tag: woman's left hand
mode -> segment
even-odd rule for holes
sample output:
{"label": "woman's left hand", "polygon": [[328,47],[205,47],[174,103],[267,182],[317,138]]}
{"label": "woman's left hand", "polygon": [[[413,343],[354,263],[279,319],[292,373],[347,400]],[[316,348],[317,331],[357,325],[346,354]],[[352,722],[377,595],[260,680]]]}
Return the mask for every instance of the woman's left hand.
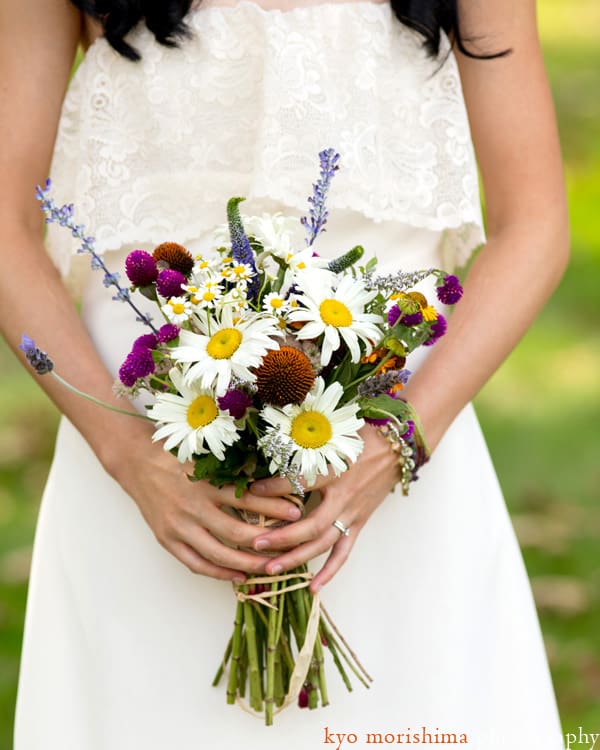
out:
{"label": "woman's left hand", "polygon": [[[398,468],[397,457],[386,440],[373,426],[365,425],[360,432],[365,444],[364,449],[356,463],[338,477],[321,475],[310,489],[320,489],[322,501],[303,519],[259,536],[253,541],[256,551],[282,550],[281,554],[273,558],[265,567],[266,574],[273,575],[294,568],[331,549],[330,555],[322,568],[311,581],[310,589],[314,594],[335,575],[347,558],[360,531],[371,515],[391,491],[398,479]],[[291,492],[288,479],[274,478],[256,481],[251,488],[252,493],[264,496],[279,496]],[[333,524],[338,519],[349,531],[349,535],[344,535]]]}

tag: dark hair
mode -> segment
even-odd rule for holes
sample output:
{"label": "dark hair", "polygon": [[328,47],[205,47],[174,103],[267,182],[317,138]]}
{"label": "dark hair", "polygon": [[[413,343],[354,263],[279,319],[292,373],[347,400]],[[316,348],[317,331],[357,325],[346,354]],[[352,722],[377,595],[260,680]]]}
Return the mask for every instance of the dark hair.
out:
{"label": "dark hair", "polygon": [[[192,0],[72,0],[73,4],[85,13],[101,22],[108,42],[120,54],[131,60],[138,60],[141,56],[124,38],[139,22],[143,21],[159,43],[172,48],[189,33],[184,19],[192,6]],[[506,55],[508,51],[490,54],[478,54],[467,49],[460,30],[456,0],[391,0],[391,7],[400,21],[420,33],[430,54],[437,57],[440,47],[441,31],[446,32],[462,53],[470,57],[487,59]]]}

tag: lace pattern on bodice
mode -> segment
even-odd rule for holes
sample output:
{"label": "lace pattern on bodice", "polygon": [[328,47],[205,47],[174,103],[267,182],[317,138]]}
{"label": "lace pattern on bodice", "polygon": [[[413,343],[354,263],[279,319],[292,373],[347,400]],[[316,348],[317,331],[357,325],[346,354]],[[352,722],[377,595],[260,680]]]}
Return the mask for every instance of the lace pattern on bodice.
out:
{"label": "lace pattern on bodice", "polygon": [[[130,37],[143,56],[135,65],[116,54],[102,38],[93,43],[72,82],[64,102],[51,171],[57,200],[75,203],[79,220],[96,236],[101,253],[135,243],[142,247],[166,240],[185,242],[225,220],[225,201],[233,194],[247,196],[244,212],[251,213],[254,199],[305,214],[312,183],[318,175],[318,151],[331,145],[341,153],[341,165],[330,192],[329,207],[351,209],[375,221],[391,221],[442,232],[458,263],[464,262],[483,238],[476,166],[456,62],[445,41],[439,61],[428,57],[420,36],[397,21],[389,5],[366,2],[328,3],[284,10],[266,10],[246,0],[231,7],[199,7],[188,19],[194,35],[175,50],[158,45],[146,28],[139,27]],[[60,270],[67,275],[76,246],[60,228],[49,227],[49,249]]]}

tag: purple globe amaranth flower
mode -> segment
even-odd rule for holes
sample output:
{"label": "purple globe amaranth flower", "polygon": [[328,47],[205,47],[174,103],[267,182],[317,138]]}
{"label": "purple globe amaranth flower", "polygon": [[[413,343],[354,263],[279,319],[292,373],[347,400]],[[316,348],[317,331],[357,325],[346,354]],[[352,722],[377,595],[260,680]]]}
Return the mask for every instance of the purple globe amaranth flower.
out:
{"label": "purple globe amaranth flower", "polygon": [[133,349],[127,356],[119,370],[119,378],[123,385],[127,387],[132,387],[138,379],[145,377],[151,374],[155,371],[155,364],[150,350],[143,347],[139,347]]}
{"label": "purple globe amaranth flower", "polygon": [[402,311],[396,303],[389,309],[387,317],[388,323],[392,328],[397,322],[402,314],[402,317],[400,323],[407,326],[419,325],[423,320],[423,316],[421,310],[413,313],[402,313]]}
{"label": "purple globe amaranth flower", "polygon": [[179,327],[173,324],[168,323],[160,327],[157,333],[157,338],[160,343],[167,343],[175,339],[179,336],[180,331]]}
{"label": "purple globe amaranth flower", "polygon": [[307,689],[303,686],[299,693],[298,698],[298,704],[299,708],[307,708],[309,704],[309,697]]}
{"label": "purple globe amaranth flower", "polygon": [[402,325],[411,326],[417,325],[423,322],[423,315],[421,311],[416,312],[404,314],[401,320]]}
{"label": "purple globe amaranth flower", "polygon": [[151,350],[155,349],[158,346],[159,340],[156,334],[151,333],[145,334],[137,338],[133,343],[132,350],[139,348],[145,348]]}
{"label": "purple globe amaranth flower", "polygon": [[246,392],[240,389],[230,389],[222,396],[218,398],[218,403],[221,410],[225,411],[229,411],[230,415],[235,419],[240,419],[244,417],[248,408],[252,405],[252,399]]}
{"label": "purple globe amaranth flower", "polygon": [[397,304],[394,304],[388,312],[387,317],[388,323],[392,328],[396,323],[401,314],[401,312]]}
{"label": "purple globe amaranth flower", "polygon": [[142,250],[133,250],[126,258],[125,265],[126,275],[134,286],[141,287],[147,286],[156,281],[158,274],[158,269],[156,263],[150,254]]}
{"label": "purple globe amaranth flower", "polygon": [[390,418],[376,418],[364,417],[364,421],[369,424],[375,426],[382,426],[390,422]]}
{"label": "purple globe amaranth flower", "polygon": [[457,303],[461,298],[463,294],[463,289],[457,276],[449,274],[445,276],[443,285],[436,287],[437,296],[440,302],[447,305],[452,305]]}
{"label": "purple globe amaranth flower", "polygon": [[446,332],[447,328],[447,322],[446,318],[442,315],[438,313],[437,320],[432,324],[431,329],[431,337],[423,344],[426,346],[431,346],[437,342]]}
{"label": "purple globe amaranth flower", "polygon": [[158,275],[156,282],[156,287],[159,294],[166,299],[177,296],[182,295],[182,285],[186,284],[187,281],[184,275],[178,271],[173,269],[163,269]]}

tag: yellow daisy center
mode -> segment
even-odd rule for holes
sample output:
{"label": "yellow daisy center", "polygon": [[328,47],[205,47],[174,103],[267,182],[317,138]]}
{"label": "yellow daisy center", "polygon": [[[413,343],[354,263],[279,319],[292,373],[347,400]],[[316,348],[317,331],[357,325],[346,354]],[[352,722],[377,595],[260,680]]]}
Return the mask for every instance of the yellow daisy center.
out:
{"label": "yellow daisy center", "polygon": [[331,423],[322,413],[314,411],[307,411],[299,414],[292,422],[290,434],[295,443],[303,448],[319,448],[326,444],[332,437],[332,432]]}
{"label": "yellow daisy center", "polygon": [[173,313],[179,315],[184,313],[185,311],[185,305],[182,303],[176,303],[170,302],[171,308],[172,306]]}
{"label": "yellow daisy center", "polygon": [[273,308],[278,309],[282,307],[283,305],[283,300],[278,298],[274,298],[270,300],[270,306]]}
{"label": "yellow daisy center", "polygon": [[346,305],[338,300],[332,299],[326,299],[321,304],[319,308],[321,317],[324,323],[336,327],[346,327],[351,325],[353,321],[352,314]]}
{"label": "yellow daisy center", "polygon": [[218,409],[214,399],[207,395],[200,395],[188,406],[187,413],[187,423],[194,429],[196,429],[204,427],[211,423],[218,416]]}
{"label": "yellow daisy center", "polygon": [[306,268],[306,264],[302,261],[297,264],[297,269],[302,270],[303,270]]}
{"label": "yellow daisy center", "polygon": [[219,331],[212,336],[207,345],[207,353],[214,359],[229,359],[238,349],[242,341],[242,335],[238,329],[232,328],[226,328]]}
{"label": "yellow daisy center", "polygon": [[215,298],[215,293],[208,291],[203,294],[203,300],[207,302],[213,301]]}

